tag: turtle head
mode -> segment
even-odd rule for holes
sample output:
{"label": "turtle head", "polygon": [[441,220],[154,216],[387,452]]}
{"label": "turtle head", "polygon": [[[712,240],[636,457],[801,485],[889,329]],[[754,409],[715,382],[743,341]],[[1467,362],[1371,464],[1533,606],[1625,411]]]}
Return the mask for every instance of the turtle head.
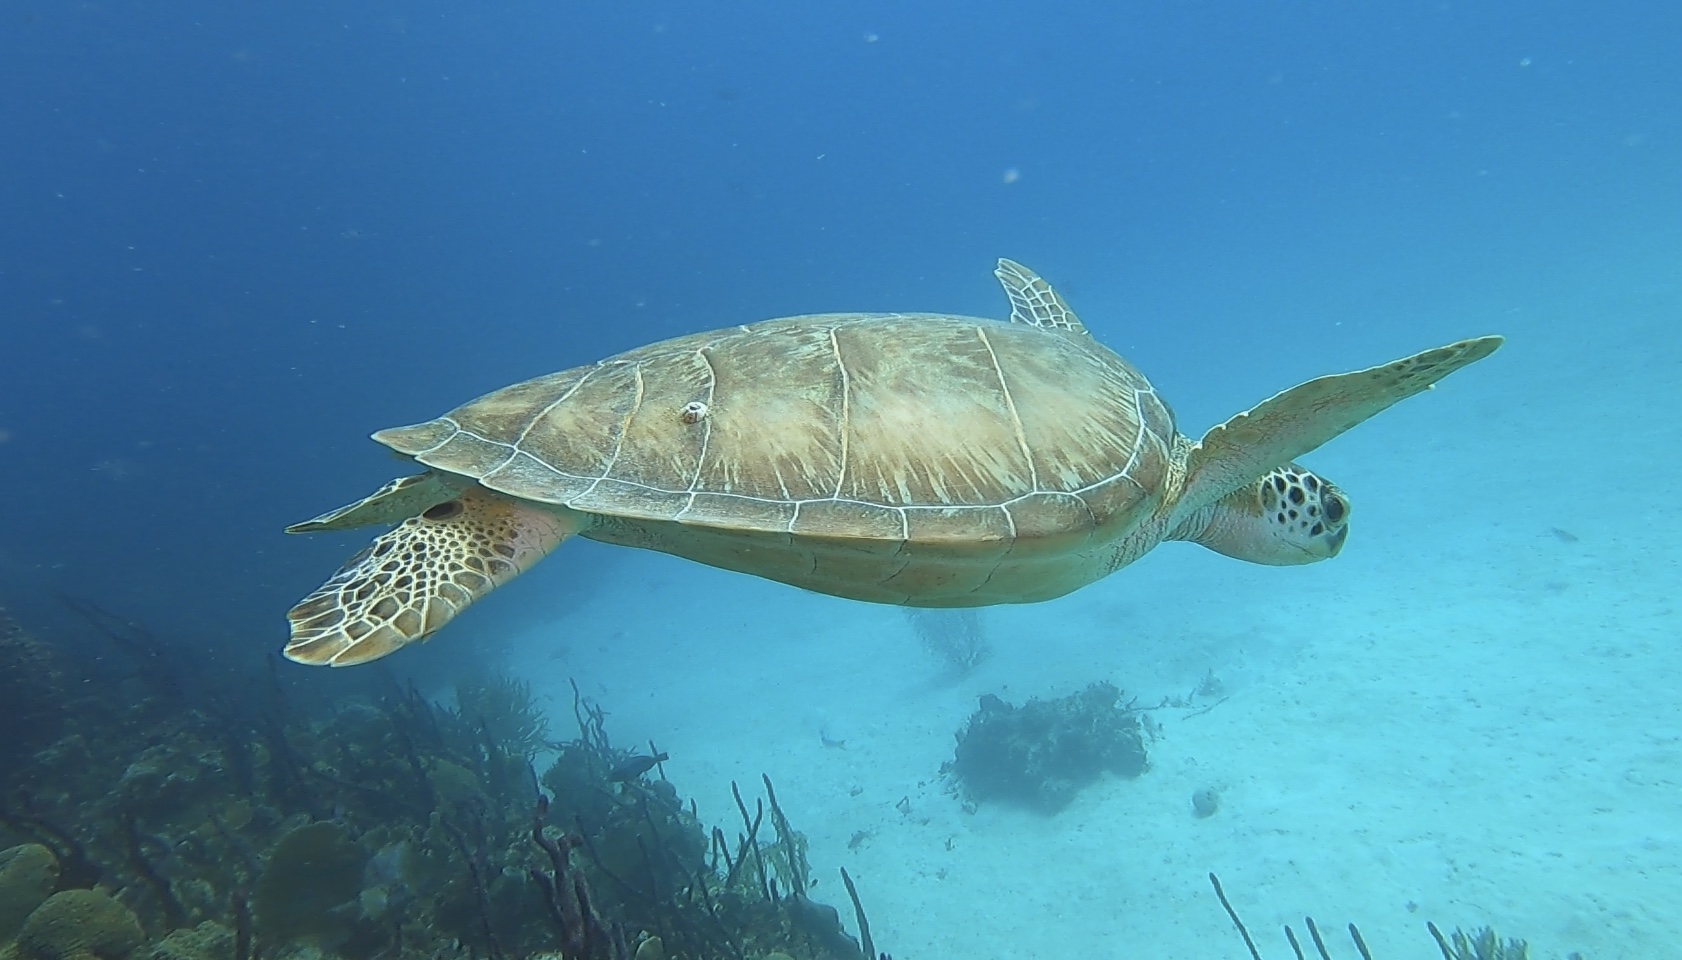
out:
{"label": "turtle head", "polygon": [[1295,565],[1311,563],[1337,556],[1346,539],[1351,508],[1347,496],[1331,482],[1294,463],[1274,469],[1255,481],[1192,515],[1172,539],[1192,540],[1229,557],[1269,565]]}

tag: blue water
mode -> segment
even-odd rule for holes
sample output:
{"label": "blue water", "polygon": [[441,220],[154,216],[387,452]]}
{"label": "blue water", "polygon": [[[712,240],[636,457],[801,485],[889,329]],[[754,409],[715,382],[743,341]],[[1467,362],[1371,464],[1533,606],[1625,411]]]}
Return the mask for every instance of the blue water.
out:
{"label": "blue water", "polygon": [[[794,313],[909,309],[1003,317],[990,266],[1001,255],[1032,265],[1061,289],[1097,336],[1148,372],[1192,434],[1291,383],[1479,333],[1505,333],[1509,348],[1407,408],[1385,416],[1327,455],[1375,483],[1383,503],[1425,515],[1449,503],[1473,530],[1588,526],[1605,536],[1675,520],[1682,254],[1682,7],[1644,2],[1014,4],[982,3],[241,4],[11,3],[0,18],[0,603],[41,624],[66,618],[59,594],[90,599],[216,661],[261,658],[283,643],[286,611],[364,538],[283,538],[280,528],[360,496],[403,469],[365,436],[377,428],[427,419],[489,389],[680,333]],[[573,543],[471,617],[480,637],[513,632],[642,575],[639,555]],[[404,654],[402,669],[443,674],[466,653],[443,642]],[[1382,534],[1399,555],[1427,532],[1402,518]],[[1459,561],[1480,572],[1527,553],[1478,555],[1476,533]],[[1676,570],[1673,553],[1626,557],[1633,571]],[[695,640],[728,658],[730,636]]]}

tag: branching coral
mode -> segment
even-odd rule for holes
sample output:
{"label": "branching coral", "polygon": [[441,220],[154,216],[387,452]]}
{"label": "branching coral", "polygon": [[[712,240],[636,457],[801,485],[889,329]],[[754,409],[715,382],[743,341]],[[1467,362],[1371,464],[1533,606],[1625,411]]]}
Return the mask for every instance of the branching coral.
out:
{"label": "branching coral", "polygon": [[549,732],[547,718],[535,700],[530,684],[522,679],[502,674],[495,674],[458,682],[455,691],[458,714],[472,725],[479,728],[502,749],[530,758],[542,749]]}

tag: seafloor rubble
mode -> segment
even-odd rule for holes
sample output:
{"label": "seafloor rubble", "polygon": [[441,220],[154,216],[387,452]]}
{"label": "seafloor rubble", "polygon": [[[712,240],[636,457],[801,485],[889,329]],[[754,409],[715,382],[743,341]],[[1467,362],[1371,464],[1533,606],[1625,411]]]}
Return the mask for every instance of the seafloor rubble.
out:
{"label": "seafloor rubble", "polygon": [[[125,668],[101,673],[0,618],[0,957],[4,960],[234,960],[560,957],[569,960],[689,958],[855,960],[863,955],[832,907],[810,900],[805,841],[782,814],[768,780],[740,803],[741,825],[707,829],[652,762],[609,743],[600,708],[577,699],[578,737],[553,744],[524,683],[488,676],[460,685],[450,710],[386,679],[384,687],[301,699],[273,673],[205,678],[135,627],[85,610],[135,657]],[[538,755],[554,757],[540,778],[533,767]]]}

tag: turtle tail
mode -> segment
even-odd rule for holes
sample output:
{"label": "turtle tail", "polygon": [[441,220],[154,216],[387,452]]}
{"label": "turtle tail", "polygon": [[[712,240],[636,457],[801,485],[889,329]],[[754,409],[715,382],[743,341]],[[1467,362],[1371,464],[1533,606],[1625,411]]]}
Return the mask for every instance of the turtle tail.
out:
{"label": "turtle tail", "polygon": [[506,498],[475,487],[452,499],[436,504],[377,538],[321,586],[288,611],[291,633],[283,655],[296,662],[312,665],[349,666],[379,659],[411,643],[426,639],[478,599],[527,570],[575,531],[564,512]]}

